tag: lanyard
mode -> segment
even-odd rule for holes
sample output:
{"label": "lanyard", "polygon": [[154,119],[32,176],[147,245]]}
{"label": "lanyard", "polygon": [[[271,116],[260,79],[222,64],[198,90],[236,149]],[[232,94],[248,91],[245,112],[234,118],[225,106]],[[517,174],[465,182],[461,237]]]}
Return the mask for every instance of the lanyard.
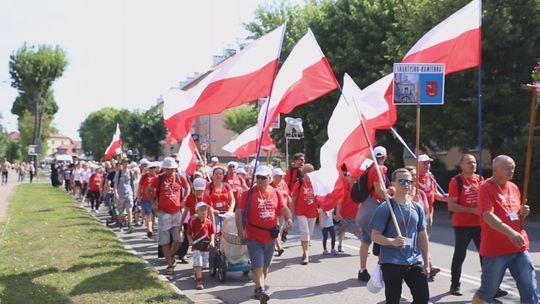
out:
{"label": "lanyard", "polygon": [[468,186],[470,186],[474,191],[478,193],[479,191],[479,177],[478,179],[474,179],[475,175],[473,173],[472,178],[473,183],[470,183],[466,177],[465,177],[463,173],[461,174],[463,182]]}
{"label": "lanyard", "polygon": [[[510,191],[508,188],[506,195],[505,194],[499,184],[498,184],[491,179],[492,182],[497,185],[498,188],[500,192],[503,196],[505,198],[505,202],[510,206],[510,210],[506,210],[510,213],[513,213],[513,206],[512,201],[510,198]],[[504,208],[507,209],[507,207],[503,205]]]}
{"label": "lanyard", "polygon": [[405,218],[402,211],[401,207],[400,205],[402,204],[397,203],[399,209],[403,224],[406,226],[404,227],[405,233],[405,237],[408,237],[408,228],[411,220],[412,212],[411,207],[411,203],[407,203],[406,201],[406,206],[407,204],[409,208],[409,212],[407,224],[405,221]]}

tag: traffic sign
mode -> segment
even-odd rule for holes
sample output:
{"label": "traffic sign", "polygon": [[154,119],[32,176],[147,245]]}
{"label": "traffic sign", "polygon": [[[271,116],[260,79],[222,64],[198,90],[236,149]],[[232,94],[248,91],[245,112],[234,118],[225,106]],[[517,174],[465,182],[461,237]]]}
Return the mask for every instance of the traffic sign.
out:
{"label": "traffic sign", "polygon": [[28,148],[28,155],[33,156],[38,155],[40,153],[38,145],[29,145]]}

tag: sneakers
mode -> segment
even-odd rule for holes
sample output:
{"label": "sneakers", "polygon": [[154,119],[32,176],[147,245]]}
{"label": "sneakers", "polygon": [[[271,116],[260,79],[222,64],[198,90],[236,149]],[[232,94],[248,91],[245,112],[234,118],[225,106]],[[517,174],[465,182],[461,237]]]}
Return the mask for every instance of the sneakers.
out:
{"label": "sneakers", "polygon": [[362,281],[367,282],[369,281],[371,277],[366,268],[362,271],[361,269],[358,273],[358,280]]}
{"label": "sneakers", "polygon": [[330,253],[325,249],[322,254],[325,255],[330,255]]}
{"label": "sneakers", "polygon": [[255,287],[254,297],[262,303],[266,303],[268,302],[270,298],[266,291],[264,290],[260,287],[256,288]]}
{"label": "sneakers", "polygon": [[282,230],[281,236],[281,240],[283,243],[287,241],[287,238],[288,232],[289,231],[285,230],[283,232]]}
{"label": "sneakers", "polygon": [[204,285],[202,284],[202,280],[197,280],[197,283],[195,288],[198,290],[202,290],[204,289]]}
{"label": "sneakers", "polygon": [[135,228],[134,230],[133,226],[129,226],[126,232],[127,233],[129,234],[135,232]]}
{"label": "sneakers", "polygon": [[508,295],[508,292],[499,288],[496,293],[494,297],[495,298],[503,297],[504,296]]}
{"label": "sneakers", "polygon": [[451,285],[449,292],[451,294],[455,296],[461,296],[464,294],[461,291],[459,286],[457,286]]}
{"label": "sneakers", "polygon": [[338,252],[341,253],[345,253],[345,251],[342,246],[343,245],[338,245]]}
{"label": "sneakers", "polygon": [[124,227],[122,226],[120,226],[119,230],[120,232],[124,232]]}
{"label": "sneakers", "polygon": [[337,251],[334,249],[332,249],[331,252],[332,255],[338,255],[338,251]]}
{"label": "sneakers", "polygon": [[153,232],[152,231],[148,231],[147,233],[147,237],[151,239],[153,236]]}

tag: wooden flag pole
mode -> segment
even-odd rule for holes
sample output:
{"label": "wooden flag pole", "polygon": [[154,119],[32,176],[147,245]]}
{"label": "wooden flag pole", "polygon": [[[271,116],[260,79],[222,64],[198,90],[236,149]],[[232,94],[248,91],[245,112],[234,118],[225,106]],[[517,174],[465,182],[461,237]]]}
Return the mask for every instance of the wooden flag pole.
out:
{"label": "wooden flag pole", "polygon": [[[195,146],[195,150],[196,156],[199,160],[199,161],[203,161],[203,165],[204,163],[206,167],[206,163],[203,160],[202,156],[201,156],[198,147],[197,149],[197,145],[193,145]],[[212,182],[212,181],[209,175],[208,176],[208,172],[206,172],[206,176],[208,181],[211,182]],[[206,168],[205,169],[206,171]]]}
{"label": "wooden flag pole", "polygon": [[420,151],[420,127],[421,111],[420,100],[417,100],[416,111],[416,144],[415,151],[417,163],[416,166],[416,173],[417,171],[416,178],[416,184],[418,188],[419,182],[419,171],[420,173],[418,159]]}
{"label": "wooden flag pole", "polygon": [[538,92],[535,87],[528,85],[521,85],[521,90],[531,91],[530,120],[528,135],[528,139],[526,159],[524,181],[523,186],[522,201],[522,205],[528,204],[527,203],[528,189],[529,183],[531,164],[532,153],[534,134],[536,115],[539,100]]}

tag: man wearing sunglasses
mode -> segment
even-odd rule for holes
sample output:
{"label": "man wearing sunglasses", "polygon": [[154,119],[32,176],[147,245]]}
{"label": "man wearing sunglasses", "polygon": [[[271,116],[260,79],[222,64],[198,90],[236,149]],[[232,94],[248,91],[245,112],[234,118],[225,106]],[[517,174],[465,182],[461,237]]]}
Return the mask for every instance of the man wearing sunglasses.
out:
{"label": "man wearing sunglasses", "polygon": [[[261,165],[257,167],[255,175],[256,179],[256,186],[250,191],[244,192],[236,210],[235,218],[239,236],[243,239],[247,239],[247,245],[252,267],[252,278],[255,284],[255,296],[261,303],[265,303],[269,300],[269,296],[264,289],[265,283],[265,279],[268,273],[268,268],[272,260],[276,238],[271,231],[278,228],[278,217],[275,210],[280,209],[282,215],[287,222],[287,229],[292,229],[292,221],[291,212],[277,190],[270,186],[272,171],[268,166]],[[243,226],[244,209],[247,213],[245,226]],[[247,201],[251,191],[249,203]]]}
{"label": "man wearing sunglasses", "polygon": [[303,172],[302,169],[305,162],[305,155],[302,153],[295,153],[293,156],[293,161],[292,166],[290,166],[287,170],[285,177],[285,181],[290,190],[291,189],[292,189],[295,183],[298,181],[302,180],[303,176]]}
{"label": "man wearing sunglasses", "polygon": [[371,223],[372,228],[371,235],[372,240],[381,245],[379,260],[385,286],[386,303],[395,304],[400,302],[403,280],[409,286],[413,299],[413,303],[429,303],[429,291],[427,275],[430,271],[428,238],[424,213],[422,206],[411,200],[409,195],[413,182],[411,173],[406,168],[399,168],[392,173],[392,184],[395,188],[394,196],[391,200],[391,204],[402,235],[398,236],[397,231],[391,218],[389,207],[386,202],[377,207]]}

